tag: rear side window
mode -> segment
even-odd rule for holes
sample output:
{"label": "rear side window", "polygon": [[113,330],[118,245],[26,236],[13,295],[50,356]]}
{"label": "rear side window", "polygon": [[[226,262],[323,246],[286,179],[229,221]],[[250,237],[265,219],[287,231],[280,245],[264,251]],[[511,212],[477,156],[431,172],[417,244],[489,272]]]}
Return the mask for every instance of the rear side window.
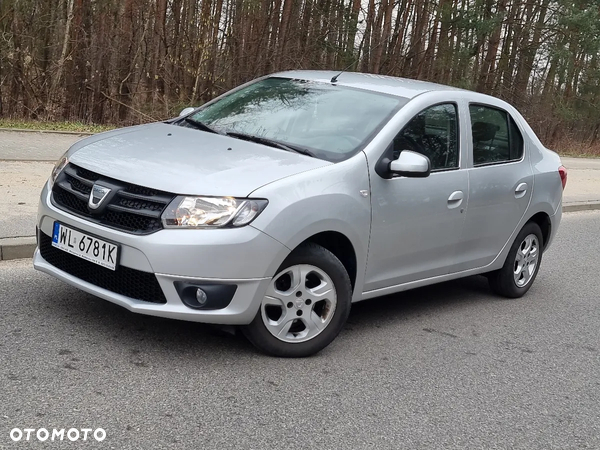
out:
{"label": "rear side window", "polygon": [[473,157],[474,165],[481,165],[499,163],[518,160],[523,156],[523,138],[516,124],[510,115],[502,110],[486,106],[478,105],[470,105],[470,111],[473,145]]}

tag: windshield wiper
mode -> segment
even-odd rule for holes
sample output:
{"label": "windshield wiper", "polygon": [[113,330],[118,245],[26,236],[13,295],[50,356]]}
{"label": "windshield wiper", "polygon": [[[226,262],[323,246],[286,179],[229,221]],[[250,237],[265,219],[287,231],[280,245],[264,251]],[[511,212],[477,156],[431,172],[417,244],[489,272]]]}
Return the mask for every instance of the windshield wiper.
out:
{"label": "windshield wiper", "polygon": [[254,142],[273,147],[288,151],[305,155],[312,157],[317,157],[314,153],[304,148],[293,145],[288,144],[284,144],[278,141],[263,137],[251,135],[235,132],[227,132],[226,135],[236,138],[249,141]]}
{"label": "windshield wiper", "polygon": [[224,134],[212,128],[200,121],[198,121],[189,117],[185,117],[184,121],[203,131],[209,132],[217,134]]}

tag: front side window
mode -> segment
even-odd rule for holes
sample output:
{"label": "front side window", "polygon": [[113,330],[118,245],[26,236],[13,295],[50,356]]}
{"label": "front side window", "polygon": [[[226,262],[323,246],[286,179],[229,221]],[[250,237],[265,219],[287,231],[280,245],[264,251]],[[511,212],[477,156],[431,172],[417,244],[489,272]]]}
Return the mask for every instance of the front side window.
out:
{"label": "front side window", "polygon": [[504,111],[495,108],[479,105],[470,105],[469,109],[470,111],[473,145],[473,159],[474,165],[481,165],[498,163],[519,160],[523,154],[523,138],[514,120]]}
{"label": "front side window", "polygon": [[401,106],[408,102],[406,98],[326,83],[278,78],[267,78],[240,89],[201,109],[190,117],[222,133],[236,133],[255,136],[307,149],[320,158],[335,162],[348,158],[360,150]]}
{"label": "front side window", "polygon": [[459,168],[458,122],[456,105],[449,103],[432,106],[420,112],[404,127],[394,140],[394,159],[398,158],[401,151],[410,150],[423,154],[430,159],[432,171]]}

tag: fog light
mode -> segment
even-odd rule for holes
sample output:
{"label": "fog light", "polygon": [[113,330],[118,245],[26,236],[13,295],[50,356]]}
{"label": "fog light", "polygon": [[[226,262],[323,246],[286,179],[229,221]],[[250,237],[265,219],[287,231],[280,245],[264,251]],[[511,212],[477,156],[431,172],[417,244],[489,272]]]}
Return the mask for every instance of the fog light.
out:
{"label": "fog light", "polygon": [[178,293],[183,303],[189,308],[201,310],[216,310],[225,308],[230,304],[237,289],[237,285],[223,284],[198,284],[181,281],[175,281],[174,286]]}
{"label": "fog light", "polygon": [[201,289],[199,287],[196,291],[196,299],[198,302],[200,306],[204,306],[206,303],[208,299],[207,294]]}

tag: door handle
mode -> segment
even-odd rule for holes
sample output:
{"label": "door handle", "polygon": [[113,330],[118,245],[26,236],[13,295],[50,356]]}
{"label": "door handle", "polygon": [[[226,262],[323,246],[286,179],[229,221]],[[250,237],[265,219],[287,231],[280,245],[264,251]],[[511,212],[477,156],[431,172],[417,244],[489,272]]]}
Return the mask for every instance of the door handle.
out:
{"label": "door handle", "polygon": [[448,201],[448,209],[452,209],[456,208],[461,205],[462,202],[464,197],[464,193],[461,191],[455,191],[449,196]]}
{"label": "door handle", "polygon": [[526,182],[525,184],[524,182],[518,185],[515,190],[515,196],[516,198],[520,198],[524,197],[527,191],[528,186]]}

